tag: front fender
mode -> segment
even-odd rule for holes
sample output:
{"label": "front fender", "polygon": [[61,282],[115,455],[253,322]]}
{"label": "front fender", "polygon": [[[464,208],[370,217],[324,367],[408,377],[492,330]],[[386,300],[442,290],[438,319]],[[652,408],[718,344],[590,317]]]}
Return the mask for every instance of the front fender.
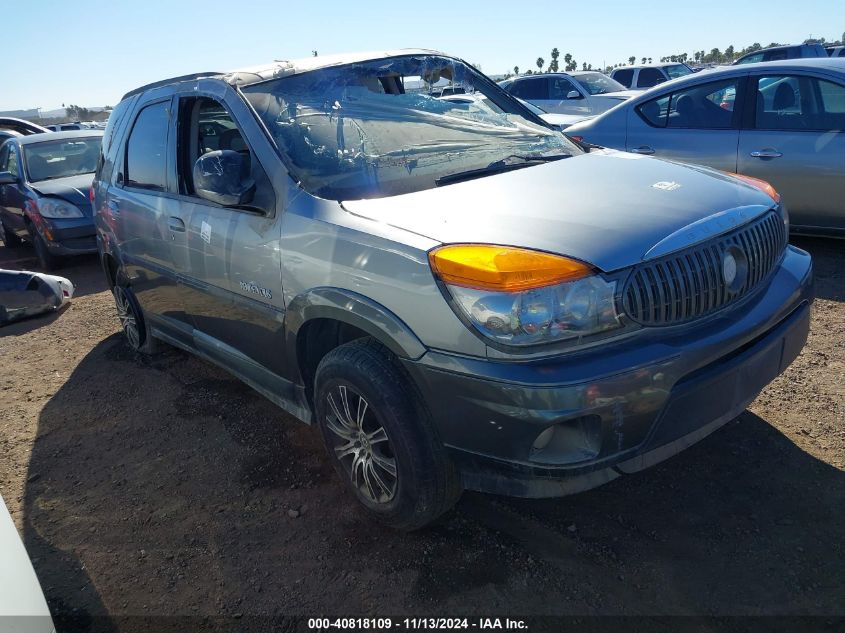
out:
{"label": "front fender", "polygon": [[300,330],[308,322],[315,319],[331,319],[345,323],[366,332],[385,346],[398,357],[413,360],[419,359],[426,351],[425,347],[409,327],[398,317],[385,307],[360,294],[347,290],[328,287],[322,287],[309,290],[295,297],[286,307],[286,343],[289,358],[296,359],[292,367],[298,367],[297,348],[297,338]]}

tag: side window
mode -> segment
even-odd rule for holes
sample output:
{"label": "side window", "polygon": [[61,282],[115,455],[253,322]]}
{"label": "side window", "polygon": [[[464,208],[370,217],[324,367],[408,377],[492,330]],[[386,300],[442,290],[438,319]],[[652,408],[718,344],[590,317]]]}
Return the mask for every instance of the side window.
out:
{"label": "side window", "polygon": [[513,88],[511,92],[514,96],[527,100],[543,100],[548,99],[548,80],[545,78],[531,78],[514,82]]}
{"label": "side window", "polygon": [[163,191],[166,190],[167,161],[166,157],[169,122],[169,100],[145,106],[137,116],[127,142],[124,180],[127,186],[131,186]]}
{"label": "side window", "polygon": [[667,80],[660,69],[654,68],[641,68],[639,74],[637,82],[637,86],[641,88],[646,88],[655,86]]}
{"label": "side window", "polygon": [[8,166],[9,162],[9,151],[10,145],[6,143],[0,150],[0,172],[10,171]]}
{"label": "side window", "polygon": [[623,69],[615,71],[612,75],[612,78],[626,87],[629,88],[631,87],[633,78],[633,69]]}
{"label": "side window", "polygon": [[19,174],[18,161],[18,153],[15,147],[10,144],[8,148],[9,152],[7,170],[13,174],[17,175]]}
{"label": "side window", "polygon": [[575,91],[580,93],[570,81],[565,78],[552,78],[550,81],[550,86],[549,99],[556,100],[563,100],[567,99],[567,96],[570,91]]}
{"label": "side window", "polygon": [[[790,58],[790,50],[800,54],[799,49],[782,49],[768,52],[763,55],[763,61],[769,62],[770,61],[778,61],[785,60]],[[794,55],[791,57],[796,57],[799,55]]]}
{"label": "side window", "polygon": [[756,63],[763,61],[764,53],[760,52],[761,53],[756,53],[748,56],[742,59],[738,62],[739,64]]}
{"label": "side window", "polygon": [[234,151],[245,156],[248,160],[250,177],[255,183],[255,190],[252,205],[265,211],[271,211],[275,203],[272,186],[265,172],[253,154],[236,122],[222,104],[213,99],[205,97],[180,98],[177,143],[177,168],[180,194],[191,196],[196,196],[193,181],[193,167],[198,158],[204,154],[221,150]]}
{"label": "side window", "polygon": [[738,86],[738,78],[717,82],[712,82],[687,88],[652,100],[641,105],[638,109],[639,113],[647,122],[656,127],[707,129],[724,129],[732,127],[734,109]]}
{"label": "side window", "polygon": [[806,76],[763,76],[758,78],[755,123],[756,129],[799,131],[837,131],[845,129],[845,87],[839,84]]}

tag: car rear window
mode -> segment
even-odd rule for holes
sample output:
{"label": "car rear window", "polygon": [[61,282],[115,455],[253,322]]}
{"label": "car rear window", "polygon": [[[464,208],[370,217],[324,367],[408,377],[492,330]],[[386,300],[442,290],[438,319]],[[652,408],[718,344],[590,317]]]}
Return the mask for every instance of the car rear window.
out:
{"label": "car rear window", "polygon": [[632,83],[633,75],[633,69],[622,69],[613,71],[612,78],[627,88],[631,87]]}

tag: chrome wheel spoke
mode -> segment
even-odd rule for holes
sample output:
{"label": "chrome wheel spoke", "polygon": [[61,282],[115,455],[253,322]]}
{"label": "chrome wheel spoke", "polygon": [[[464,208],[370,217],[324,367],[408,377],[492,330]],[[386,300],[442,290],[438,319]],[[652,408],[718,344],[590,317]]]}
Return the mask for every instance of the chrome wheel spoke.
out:
{"label": "chrome wheel spoke", "polygon": [[383,493],[388,499],[392,497],[392,490],[383,479],[374,466],[373,462],[371,459],[366,465],[369,471],[370,476],[376,483]]}
{"label": "chrome wheel spoke", "polygon": [[367,435],[370,444],[375,444],[388,441],[388,438],[386,432],[383,427],[379,427],[377,430]]}
{"label": "chrome wheel spoke", "polygon": [[[353,433],[357,430],[346,415],[337,406],[331,393],[328,396],[328,402],[335,416],[336,422],[340,425],[338,428],[342,427],[342,432],[334,431],[346,439],[352,439]],[[345,397],[345,388],[342,388],[341,395],[342,401]]]}
{"label": "chrome wheel spoke", "polygon": [[354,423],[349,404],[347,390],[345,386],[341,385],[338,389],[345,417],[344,423],[350,427],[357,429],[357,424]]}
{"label": "chrome wheel spoke", "polygon": [[355,455],[358,450],[355,445],[355,440],[350,440],[347,444],[333,448],[338,459],[341,459],[350,455]]}
{"label": "chrome wheel spoke", "polygon": [[370,498],[375,501],[379,501],[380,495],[376,495],[376,494],[371,481],[372,465],[371,460],[367,459],[362,459],[362,472],[364,483],[366,487],[366,492]]}
{"label": "chrome wheel spoke", "polygon": [[373,452],[372,455],[373,462],[393,477],[396,477],[397,473],[395,459],[382,456],[377,453]]}

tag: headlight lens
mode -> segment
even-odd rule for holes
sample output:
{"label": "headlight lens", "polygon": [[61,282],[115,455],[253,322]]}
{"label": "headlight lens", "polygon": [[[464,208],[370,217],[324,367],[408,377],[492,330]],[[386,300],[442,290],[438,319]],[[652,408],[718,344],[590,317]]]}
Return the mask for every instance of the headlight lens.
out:
{"label": "headlight lens", "polygon": [[38,199],[38,208],[40,215],[46,218],[57,219],[79,218],[84,217],[79,208],[72,204],[62,200],[45,198],[47,199]]}
{"label": "headlight lens", "polygon": [[507,345],[524,346],[578,339],[622,327],[615,306],[616,282],[605,280],[586,264],[568,258],[522,249],[483,245],[455,245],[438,248],[430,254],[431,267],[444,283],[461,315],[486,337]]}

